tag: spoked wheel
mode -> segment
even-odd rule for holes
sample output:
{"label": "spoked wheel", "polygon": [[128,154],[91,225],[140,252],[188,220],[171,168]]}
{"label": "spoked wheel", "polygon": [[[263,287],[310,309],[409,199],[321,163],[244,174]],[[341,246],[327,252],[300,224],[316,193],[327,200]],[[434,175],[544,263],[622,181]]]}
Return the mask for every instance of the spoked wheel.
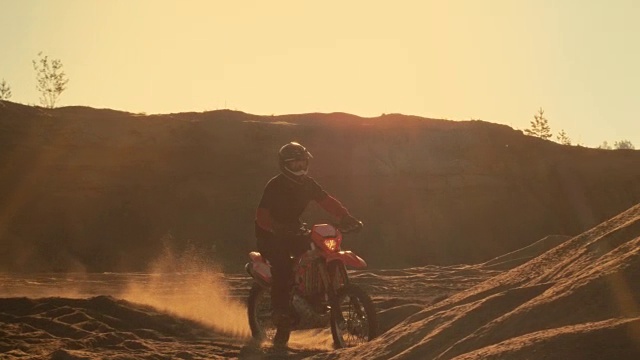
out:
{"label": "spoked wheel", "polygon": [[272,320],[272,314],[270,289],[263,287],[256,283],[254,283],[250,291],[248,302],[248,313],[249,323],[253,338],[261,341],[264,340],[273,341],[276,333],[276,328]]}
{"label": "spoked wheel", "polygon": [[339,310],[332,313],[331,328],[334,344],[337,348],[352,347],[369,341],[376,337],[378,327],[375,309],[372,300],[366,292],[356,285],[352,284],[348,284],[338,290],[338,298]]}

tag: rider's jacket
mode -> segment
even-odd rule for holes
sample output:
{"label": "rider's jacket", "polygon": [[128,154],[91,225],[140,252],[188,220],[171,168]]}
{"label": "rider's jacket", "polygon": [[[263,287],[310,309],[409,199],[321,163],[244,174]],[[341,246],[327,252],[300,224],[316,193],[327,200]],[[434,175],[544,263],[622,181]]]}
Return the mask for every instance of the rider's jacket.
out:
{"label": "rider's jacket", "polygon": [[300,217],[309,203],[314,200],[326,211],[340,219],[349,214],[346,208],[336,199],[327,193],[313,178],[305,176],[298,181],[294,181],[281,173],[270,180],[266,185],[256,213],[255,232],[257,238],[270,238],[281,231],[293,230],[299,228],[301,224]]}

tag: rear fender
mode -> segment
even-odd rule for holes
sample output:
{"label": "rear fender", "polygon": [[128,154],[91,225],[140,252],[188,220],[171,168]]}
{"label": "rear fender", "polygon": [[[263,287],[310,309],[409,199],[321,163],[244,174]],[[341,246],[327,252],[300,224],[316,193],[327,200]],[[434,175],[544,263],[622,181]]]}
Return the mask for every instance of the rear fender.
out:
{"label": "rear fender", "polygon": [[339,261],[343,263],[348,266],[356,268],[363,268],[367,266],[367,264],[364,259],[361,258],[355,254],[351,251],[340,251],[340,252],[328,254],[326,257],[327,262],[335,261]]}
{"label": "rear fender", "polygon": [[251,252],[249,255],[251,261],[244,266],[248,274],[254,278],[257,282],[266,287],[270,285],[271,281],[271,267],[262,256],[259,252]]}

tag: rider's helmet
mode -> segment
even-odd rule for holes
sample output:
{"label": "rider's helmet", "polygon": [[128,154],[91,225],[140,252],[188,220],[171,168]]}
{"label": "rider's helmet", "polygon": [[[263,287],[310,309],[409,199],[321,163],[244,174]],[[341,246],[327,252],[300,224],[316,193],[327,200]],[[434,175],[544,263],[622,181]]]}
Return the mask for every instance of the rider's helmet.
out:
{"label": "rider's helmet", "polygon": [[309,159],[313,158],[310,152],[302,145],[296,142],[291,142],[281,147],[278,154],[280,171],[286,176],[294,180],[298,181],[307,174],[309,162]]}

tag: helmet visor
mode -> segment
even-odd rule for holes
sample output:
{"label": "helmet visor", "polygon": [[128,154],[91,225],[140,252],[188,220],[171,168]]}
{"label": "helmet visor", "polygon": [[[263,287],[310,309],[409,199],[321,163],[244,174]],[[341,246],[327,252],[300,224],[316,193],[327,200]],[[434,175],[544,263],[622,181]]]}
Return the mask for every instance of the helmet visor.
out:
{"label": "helmet visor", "polygon": [[296,173],[301,171],[305,171],[308,169],[308,165],[309,163],[308,159],[293,159],[295,160],[290,160],[285,162],[285,165],[291,172]]}

